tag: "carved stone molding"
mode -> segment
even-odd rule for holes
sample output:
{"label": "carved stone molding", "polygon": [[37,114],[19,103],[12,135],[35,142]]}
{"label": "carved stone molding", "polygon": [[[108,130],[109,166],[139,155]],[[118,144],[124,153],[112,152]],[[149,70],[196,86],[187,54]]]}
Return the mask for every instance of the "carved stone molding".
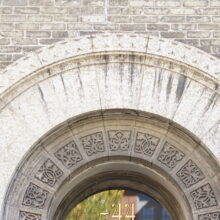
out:
{"label": "carved stone molding", "polygon": [[150,157],[153,155],[160,141],[160,139],[158,137],[150,135],[151,134],[146,134],[141,132],[137,132],[136,137],[135,145],[134,150],[137,153],[144,154]]}
{"label": "carved stone molding", "polygon": [[22,211],[20,211],[19,218],[19,220],[41,220],[41,216],[42,215],[33,213]]}
{"label": "carved stone molding", "polygon": [[45,203],[47,199],[49,192],[36,185],[32,183],[30,183],[25,193],[23,200],[22,205],[26,206],[33,207],[41,209],[43,209],[45,205]]}
{"label": "carved stone molding", "polygon": [[62,147],[57,151],[56,151],[54,155],[55,155],[58,160],[67,168],[70,168],[75,165],[75,164],[83,159],[82,156],[79,151],[77,146],[76,145],[74,141],[71,141],[71,142]]}
{"label": "carved stone molding", "polygon": [[108,131],[108,135],[110,148],[111,151],[116,151],[120,150],[123,151],[127,151],[129,148],[131,135],[131,131],[127,131],[113,130],[115,131],[111,130],[113,131]]}
{"label": "carved stone molding", "polygon": [[220,220],[220,212],[214,212],[210,213],[201,215],[199,215],[198,220]]}
{"label": "carved stone molding", "polygon": [[58,180],[63,174],[63,172],[52,160],[48,159],[47,159],[44,164],[43,164],[35,175],[35,178],[39,180],[44,183],[45,183],[50,186],[54,186]]}
{"label": "carved stone molding", "polygon": [[162,150],[159,155],[157,159],[163,164],[168,167],[172,169],[173,168],[182,160],[185,155],[183,152],[172,145],[170,143],[166,142],[163,147]]}
{"label": "carved stone molding", "polygon": [[205,176],[199,167],[190,159],[191,160],[188,160],[186,164],[178,171],[176,175],[177,175],[187,188],[191,187],[192,186],[205,178]]}
{"label": "carved stone molding", "polygon": [[196,209],[201,209],[216,206],[218,205],[216,198],[216,197],[212,188],[210,184],[209,183],[202,186],[191,192],[191,196],[193,200],[196,207]]}
{"label": "carved stone molding", "polygon": [[94,154],[100,153],[105,151],[104,143],[103,139],[103,135],[102,132],[98,132],[96,133],[95,133],[85,136],[81,138],[80,139],[82,143],[83,147],[85,150],[88,156],[90,156]]}

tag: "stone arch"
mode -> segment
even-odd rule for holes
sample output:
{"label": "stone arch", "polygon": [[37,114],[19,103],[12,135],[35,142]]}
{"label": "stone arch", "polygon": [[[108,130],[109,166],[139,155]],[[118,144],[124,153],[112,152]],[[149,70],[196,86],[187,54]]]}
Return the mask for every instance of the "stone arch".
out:
{"label": "stone arch", "polygon": [[[3,219],[25,219],[28,213],[35,213],[36,219],[53,219],[55,211],[55,205],[62,205],[56,196],[60,190],[68,195],[67,189],[71,192],[67,185],[78,175],[55,155],[60,153],[60,159],[68,147],[76,145],[83,162],[79,164],[80,175],[87,166],[102,166],[101,160],[106,165],[104,169],[109,173],[110,162],[116,164],[120,161],[128,164],[131,172],[137,167],[145,166],[146,174],[142,177],[148,180],[149,174],[146,169],[156,173],[155,182],[161,175],[167,183],[168,194],[176,199],[178,206],[173,208],[164,201],[169,210],[173,213],[178,210],[181,215],[173,218],[186,219],[203,219],[208,216],[211,220],[219,216],[220,193],[219,188],[219,157],[220,123],[219,74],[219,60],[199,50],[176,42],[138,35],[113,34],[88,36],[56,44],[31,54],[8,67],[1,75],[1,106],[0,121],[3,126],[1,130],[1,151],[0,160],[2,164],[2,176],[0,180],[2,188],[1,199],[3,206]],[[99,156],[88,151],[91,147],[82,145],[93,138],[101,138]],[[134,151],[139,134],[145,142],[151,137],[154,141],[150,144],[154,151],[150,156],[146,153],[149,149],[149,141],[144,148],[139,148],[139,153]],[[124,137],[125,143],[120,151],[111,149],[111,137]],[[48,180],[44,175],[48,167],[53,167],[58,173],[54,180]],[[41,194],[43,199],[39,205],[28,197],[30,190]],[[167,164],[166,156],[171,150],[174,154],[174,160]],[[172,194],[169,184],[173,184],[176,195]],[[125,178],[123,184],[129,184],[129,180]],[[122,167],[115,172],[125,172]],[[188,172],[188,166],[194,171]],[[160,192],[165,195],[165,189]],[[109,149],[104,152],[102,148]],[[157,198],[162,202],[162,198]]]}

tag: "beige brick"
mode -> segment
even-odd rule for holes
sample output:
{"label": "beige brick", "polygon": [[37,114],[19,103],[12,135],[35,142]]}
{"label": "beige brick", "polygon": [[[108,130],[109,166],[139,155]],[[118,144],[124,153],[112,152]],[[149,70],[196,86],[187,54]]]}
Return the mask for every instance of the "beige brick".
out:
{"label": "beige brick", "polygon": [[[84,5],[93,6],[104,6],[105,2],[106,1],[100,0],[82,0],[82,4]],[[80,1],[78,0],[74,0],[77,2],[79,2],[80,5]]]}
{"label": "beige brick", "polygon": [[200,45],[203,46],[208,46],[212,45],[212,43],[211,39],[204,39],[206,40],[202,39],[200,41]]}
{"label": "beige brick", "polygon": [[95,13],[95,8],[93,7],[85,7],[81,8],[81,14],[84,15],[94,15]]}
{"label": "beige brick", "polygon": [[[92,15],[101,15],[102,13],[102,16],[105,12],[104,8],[102,7],[85,7],[81,8],[81,15],[87,15],[85,16]],[[73,15],[75,15],[74,12]]]}
{"label": "beige brick", "polygon": [[131,22],[131,18],[127,16],[109,16],[108,19],[110,22],[119,23],[127,23]]}
{"label": "beige brick", "polygon": [[26,34],[27,37],[34,38],[47,38],[51,36],[51,32],[49,31],[27,31]]}
{"label": "beige brick", "polygon": [[105,9],[102,7],[95,7],[94,11],[95,9],[95,15],[105,15]]}
{"label": "beige brick", "polygon": [[68,12],[68,7],[42,7],[40,11],[40,13],[47,14],[67,14]]}
{"label": "beige brick", "polygon": [[201,30],[219,30],[220,28],[220,24],[198,24],[198,29]]}
{"label": "beige brick", "polygon": [[40,29],[43,30],[65,30],[66,29],[66,25],[63,23],[42,23],[44,24],[40,24]]}
{"label": "beige brick", "polygon": [[161,37],[168,38],[184,38],[185,36],[184,32],[161,32]]}
{"label": "beige brick", "polygon": [[161,22],[176,23],[184,22],[185,21],[185,17],[183,16],[162,16],[161,18]]}
{"label": "beige brick", "polygon": [[53,38],[67,38],[68,36],[68,32],[66,31],[54,31],[52,34]]}
{"label": "beige brick", "polygon": [[216,46],[220,46],[220,39],[212,39],[211,41],[211,45]]}
{"label": "beige brick", "polygon": [[13,46],[0,46],[0,49],[1,53],[17,53],[21,51],[21,47]]}
{"label": "beige brick", "polygon": [[220,31],[215,31],[213,34],[214,37],[216,38],[220,38]]}
{"label": "beige brick", "polygon": [[130,0],[129,3],[130,6],[133,7],[153,7],[154,5],[154,0]]}
{"label": "beige brick", "polygon": [[37,15],[31,15],[27,17],[27,20],[31,22],[48,22],[52,21],[53,17],[52,16],[40,15],[41,16]]}
{"label": "beige brick", "polygon": [[32,6],[50,6],[54,5],[54,0],[29,0],[29,5]]}
{"label": "beige brick", "polygon": [[79,36],[90,35],[104,33],[100,31],[80,31],[79,34]]}
{"label": "beige brick", "polygon": [[177,7],[181,6],[181,1],[179,0],[156,0],[156,6],[159,7]]}
{"label": "beige brick", "polygon": [[168,31],[170,28],[168,24],[148,24],[147,27],[148,30],[153,31]]}
{"label": "beige brick", "polygon": [[11,14],[12,12],[12,7],[0,7],[0,14]]}
{"label": "beige brick", "polygon": [[24,22],[26,19],[27,18],[23,15],[1,15],[0,20],[3,22]]}
{"label": "beige brick", "polygon": [[136,23],[154,23],[158,22],[158,16],[134,16],[133,18],[133,22]]}
{"label": "beige brick", "polygon": [[19,24],[15,24],[15,29],[18,30],[38,30],[39,28],[39,24],[35,23],[17,23]]}
{"label": "beige brick", "polygon": [[89,23],[93,23],[104,22],[106,18],[105,16],[83,16],[81,19],[81,21],[87,23],[88,22]]}
{"label": "beige brick", "polygon": [[39,43],[43,45],[48,45],[53,44],[57,42],[62,41],[62,39],[58,38],[59,39],[52,38],[54,39],[48,38],[50,39],[41,39],[40,38]]}
{"label": "beige brick", "polygon": [[186,44],[189,45],[197,47],[199,46],[199,40],[197,39],[175,39],[175,40]]}
{"label": "beige brick", "polygon": [[25,54],[31,52],[32,52],[42,47],[40,46],[23,46],[22,48],[22,52]]}
{"label": "beige brick", "polygon": [[172,24],[171,27],[172,30],[193,30],[197,29],[197,24]]}
{"label": "beige brick", "polygon": [[196,8],[196,13],[199,15],[218,15],[218,8],[198,8],[197,10]]}
{"label": "beige brick", "polygon": [[109,0],[109,5],[112,6],[127,6],[128,4],[128,0]]}
{"label": "beige brick", "polygon": [[70,30],[91,30],[93,26],[92,24],[88,24],[74,23],[69,23],[71,24],[67,24],[67,29]]}
{"label": "beige brick", "polygon": [[8,61],[8,62],[12,61],[12,55],[4,54],[0,54],[0,61]]}
{"label": "beige brick", "polygon": [[213,23],[220,23],[220,16],[213,16],[212,19]]}
{"label": "beige brick", "polygon": [[15,14],[38,14],[40,10],[38,7],[16,7],[14,10]]}
{"label": "beige brick", "polygon": [[197,13],[197,9],[191,8],[170,8],[169,10],[169,14],[172,15],[172,14],[175,15],[193,15]]}
{"label": "beige brick", "polygon": [[218,0],[210,0],[210,3],[211,7],[220,7],[220,1]]}
{"label": "beige brick", "polygon": [[212,51],[214,54],[218,54],[219,56],[220,52],[220,46],[214,46],[212,47]]}
{"label": "beige brick", "polygon": [[68,14],[72,16],[76,16],[81,15],[81,8],[75,7],[70,7],[72,8],[68,8]]}
{"label": "beige brick", "polygon": [[79,21],[79,17],[77,16],[71,16],[61,15],[57,15],[59,16],[54,16],[54,21],[61,22],[61,21],[64,22],[78,22]]}
{"label": "beige brick", "polygon": [[14,25],[11,23],[0,23],[0,30],[3,31],[10,31],[8,30],[12,31],[14,29]]}
{"label": "beige brick", "polygon": [[[149,31],[144,31],[146,32],[140,32],[140,34],[147,34],[145,35],[150,36],[159,37],[160,35],[158,31],[151,31],[153,32]],[[138,31],[137,33],[139,33]]]}
{"label": "beige brick", "polygon": [[131,7],[127,8],[121,8],[121,10],[120,14],[123,15],[143,15],[144,13],[144,8],[143,7],[139,7],[133,8],[135,7]]}
{"label": "beige brick", "polygon": [[[120,15],[122,11],[122,8],[118,7],[112,7],[108,8],[108,14],[111,15]],[[125,9],[126,13],[124,14],[128,14],[128,12],[126,11],[128,11],[126,7]]]}
{"label": "beige brick", "polygon": [[120,30],[125,31],[145,31],[145,24],[121,24],[120,26]]}
{"label": "beige brick", "polygon": [[24,35],[23,31],[1,31],[0,33],[0,37],[22,37]]}
{"label": "beige brick", "polygon": [[209,38],[211,35],[211,33],[207,31],[191,31],[187,32],[187,37],[190,38]]}
{"label": "beige brick", "polygon": [[165,8],[144,8],[144,11],[145,15],[164,15],[169,14],[171,9]]}
{"label": "beige brick", "polygon": [[9,45],[10,43],[10,39],[6,38],[0,38],[0,45]]}
{"label": "beige brick", "polygon": [[207,23],[211,21],[211,18],[208,16],[187,16],[186,19],[187,22],[194,23]]}
{"label": "beige brick", "polygon": [[16,45],[37,45],[38,42],[37,39],[31,38],[13,38],[12,41],[13,44]]}
{"label": "beige brick", "polygon": [[204,7],[208,6],[209,2],[208,0],[184,0],[183,2],[183,6],[188,7]]}
{"label": "beige brick", "polygon": [[[82,4],[84,5],[91,6],[104,6],[105,2],[106,1],[100,0],[82,0]],[[76,0],[74,1],[79,4],[80,4],[80,1]],[[75,3],[74,7],[76,5]]]}
{"label": "beige brick", "polygon": [[3,5],[18,6],[22,6],[27,5],[27,0],[3,0]]}
{"label": "beige brick", "polygon": [[98,30],[102,31],[109,30],[119,30],[119,24],[94,24],[94,30]]}
{"label": "beige brick", "polygon": [[[83,3],[82,2],[81,0],[54,0],[56,1],[52,0],[51,0],[54,6],[54,2],[56,6],[64,6],[73,7],[78,6]],[[91,2],[95,2],[97,0],[91,0]],[[46,0],[48,1],[50,0]]]}

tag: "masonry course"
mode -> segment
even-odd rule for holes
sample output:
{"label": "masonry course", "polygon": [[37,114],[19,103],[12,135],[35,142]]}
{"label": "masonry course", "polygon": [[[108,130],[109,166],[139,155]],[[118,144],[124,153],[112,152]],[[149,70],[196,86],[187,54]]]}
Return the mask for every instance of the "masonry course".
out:
{"label": "masonry course", "polygon": [[0,4],[0,58],[0,68],[2,69],[17,59],[23,56],[27,53],[35,50],[43,46],[52,44],[56,42],[79,36],[98,33],[113,32],[126,32],[138,33],[172,39],[197,47],[217,57],[220,57],[219,49],[220,47],[220,41],[214,44],[204,44],[204,40],[220,39],[220,0],[61,0],[2,0]]}

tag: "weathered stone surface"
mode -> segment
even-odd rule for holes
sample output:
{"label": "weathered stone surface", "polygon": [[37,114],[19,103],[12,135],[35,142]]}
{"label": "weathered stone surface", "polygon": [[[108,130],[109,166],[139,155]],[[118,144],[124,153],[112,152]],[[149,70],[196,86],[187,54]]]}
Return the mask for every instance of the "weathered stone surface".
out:
{"label": "weathered stone surface", "polygon": [[[0,120],[1,124],[0,147],[1,186],[0,201],[1,205],[12,175],[21,159],[42,136],[62,123],[69,123],[70,118],[75,118],[88,112],[113,109],[134,109],[138,115],[140,110],[162,116],[170,120],[163,129],[152,125],[140,127],[129,124],[107,125],[103,117],[99,125],[99,129],[95,126],[89,128],[71,129],[72,133],[66,142],[56,137],[57,143],[44,146],[52,157],[44,157],[30,176],[35,186],[23,190],[16,198],[26,195],[23,206],[12,199],[9,203],[17,219],[36,218],[46,219],[46,206],[43,199],[45,192],[55,192],[65,178],[86,163],[93,164],[98,157],[102,162],[110,158],[125,157],[131,160],[143,160],[155,167],[159,167],[172,179],[176,181],[191,205],[196,220],[219,218],[219,189],[213,185],[214,180],[209,181],[210,176],[215,176],[217,168],[213,165],[215,158],[220,158],[219,91],[220,67],[219,60],[210,54],[220,57],[220,19],[219,14],[220,4],[218,0],[145,0],[111,0],[107,1],[97,0],[68,1],[54,0],[2,0],[0,10],[0,67],[6,66],[14,60],[18,60],[0,73]],[[183,134],[170,135],[168,127],[174,122],[182,126],[193,136],[198,138],[197,143],[204,143],[205,147],[198,145],[195,151],[191,144],[183,142]],[[30,191],[41,196],[41,204],[30,197]],[[78,150],[66,147],[73,139]],[[200,149],[208,149],[214,157],[207,153],[201,154]],[[89,36],[98,32],[104,34],[97,36]],[[165,143],[170,143],[170,148],[165,148]],[[102,133],[102,141],[96,134]],[[203,51],[190,46],[200,47]],[[175,43],[170,38],[180,41]],[[141,37],[135,33],[144,34]],[[30,186],[30,180],[25,186]],[[198,161],[205,161],[203,165]],[[63,40],[54,45],[50,45]],[[42,49],[34,52],[38,48]],[[52,176],[48,176],[48,171]],[[110,33],[121,32],[117,34]]]}

